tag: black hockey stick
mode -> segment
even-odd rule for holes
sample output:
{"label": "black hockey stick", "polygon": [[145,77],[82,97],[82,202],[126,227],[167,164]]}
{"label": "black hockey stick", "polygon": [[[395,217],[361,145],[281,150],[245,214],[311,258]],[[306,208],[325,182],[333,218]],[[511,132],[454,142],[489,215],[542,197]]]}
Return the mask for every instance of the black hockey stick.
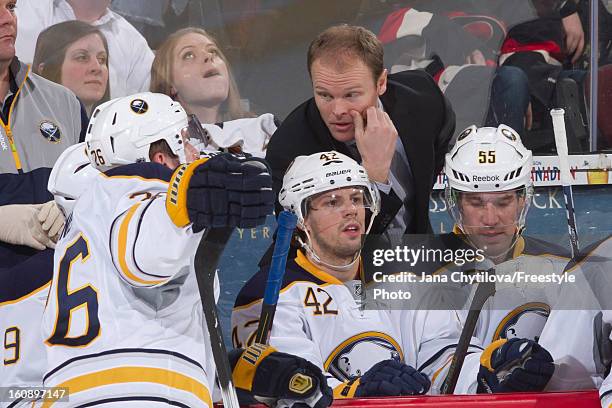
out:
{"label": "black hockey stick", "polygon": [[572,184],[572,179],[569,166],[567,138],[564,117],[565,113],[564,109],[552,109],[550,112],[552,119],[556,148],[559,159],[560,181],[561,180],[565,203],[569,236],[571,247],[572,257],[578,256],[579,251],[579,246],[574,207]]}
{"label": "black hockey stick", "polygon": [[[495,283],[487,280],[479,283],[475,291],[458,343],[453,356],[450,368],[441,389],[441,394],[453,394],[457,383],[460,372],[462,367],[478,320],[483,306],[487,299],[495,294]],[[494,272],[494,270],[490,270],[486,273]]]}
{"label": "black hockey stick", "polygon": [[223,404],[225,408],[239,408],[238,398],[232,379],[232,374],[225,345],[223,340],[222,329],[216,307],[214,285],[217,266],[224,249],[234,229],[232,226],[222,228],[214,228],[207,231],[200,241],[195,257],[195,271],[201,300],[208,331],[219,384],[222,392]]}
{"label": "black hockey stick", "polygon": [[273,252],[271,264],[269,269],[259,322],[255,337],[255,343],[267,344],[269,340],[269,335],[271,330],[277,303],[286,267],[286,262],[292,237],[297,221],[296,215],[288,211],[282,211],[278,218],[276,240]]}

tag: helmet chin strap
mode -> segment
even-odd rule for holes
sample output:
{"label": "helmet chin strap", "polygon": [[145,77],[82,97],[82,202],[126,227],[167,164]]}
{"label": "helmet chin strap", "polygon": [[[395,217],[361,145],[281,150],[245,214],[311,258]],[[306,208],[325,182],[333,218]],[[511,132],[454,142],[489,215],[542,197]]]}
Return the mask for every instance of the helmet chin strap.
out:
{"label": "helmet chin strap", "polygon": [[[326,262],[321,259],[315,252],[311,245],[308,243],[313,241],[312,240],[308,231],[302,223],[303,230],[307,238],[307,242],[305,242],[300,238],[298,236],[298,241],[302,247],[312,259],[318,264],[323,265],[329,268],[341,272],[349,271],[360,258],[361,252],[361,247],[354,256],[352,261],[345,265],[334,265]],[[366,231],[364,235],[368,235],[373,223],[375,217],[373,215],[370,219],[370,222]]]}
{"label": "helmet chin strap", "polygon": [[[324,261],[316,254],[314,250],[309,243],[305,242],[300,238],[297,238],[300,244],[306,251],[310,258],[318,264],[323,265],[334,270],[342,272],[348,271],[358,260],[360,256],[361,249],[356,253],[352,261],[345,265],[335,265],[328,263]],[[310,236],[307,230],[304,231],[307,237],[307,241],[310,242],[311,240]]]}
{"label": "helmet chin strap", "polygon": [[[525,225],[521,226],[517,226],[514,234],[512,240],[511,245],[505,250],[498,254],[494,255],[487,255],[487,258],[492,260],[497,259],[503,257],[507,258],[508,254],[513,251],[521,236],[525,229]],[[470,239],[469,234],[466,234],[464,229],[462,225],[458,225],[458,226],[466,240],[475,248],[479,247]]]}

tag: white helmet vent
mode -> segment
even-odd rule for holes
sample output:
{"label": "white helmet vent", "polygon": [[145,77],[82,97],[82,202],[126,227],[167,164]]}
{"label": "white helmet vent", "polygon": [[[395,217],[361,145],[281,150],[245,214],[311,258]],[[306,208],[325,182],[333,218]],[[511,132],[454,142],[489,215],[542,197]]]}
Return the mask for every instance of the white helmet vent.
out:
{"label": "white helmet vent", "polygon": [[464,181],[469,183],[469,180],[467,176],[462,173],[458,172],[457,171],[453,169],[453,172],[455,176],[455,178],[458,178]]}

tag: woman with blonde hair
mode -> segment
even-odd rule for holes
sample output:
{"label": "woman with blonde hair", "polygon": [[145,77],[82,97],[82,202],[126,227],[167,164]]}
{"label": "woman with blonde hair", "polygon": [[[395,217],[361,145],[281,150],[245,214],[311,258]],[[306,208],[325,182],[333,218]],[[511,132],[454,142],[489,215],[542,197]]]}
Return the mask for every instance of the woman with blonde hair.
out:
{"label": "woman with blonde hair", "polygon": [[[224,149],[234,148],[261,157],[265,156],[265,150],[270,137],[277,128],[273,114],[265,114],[257,117],[242,107],[239,91],[230,69],[229,62],[212,36],[202,29],[189,26],[174,33],[158,48],[152,67],[150,91],[165,94],[180,102],[187,112],[196,116],[210,134],[213,147]],[[223,126],[215,125],[222,122]]]}

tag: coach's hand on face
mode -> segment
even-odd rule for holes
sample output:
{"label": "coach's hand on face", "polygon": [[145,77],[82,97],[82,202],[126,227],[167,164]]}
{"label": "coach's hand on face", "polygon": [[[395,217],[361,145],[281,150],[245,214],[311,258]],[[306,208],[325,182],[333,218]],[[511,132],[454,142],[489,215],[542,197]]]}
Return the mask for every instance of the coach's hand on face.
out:
{"label": "coach's hand on face", "polygon": [[355,131],[355,140],[362,159],[362,164],[365,168],[371,180],[384,184],[388,184],[388,176],[398,137],[398,133],[388,114],[379,108],[372,106],[365,110],[363,115],[354,110],[349,111],[353,119]]}

